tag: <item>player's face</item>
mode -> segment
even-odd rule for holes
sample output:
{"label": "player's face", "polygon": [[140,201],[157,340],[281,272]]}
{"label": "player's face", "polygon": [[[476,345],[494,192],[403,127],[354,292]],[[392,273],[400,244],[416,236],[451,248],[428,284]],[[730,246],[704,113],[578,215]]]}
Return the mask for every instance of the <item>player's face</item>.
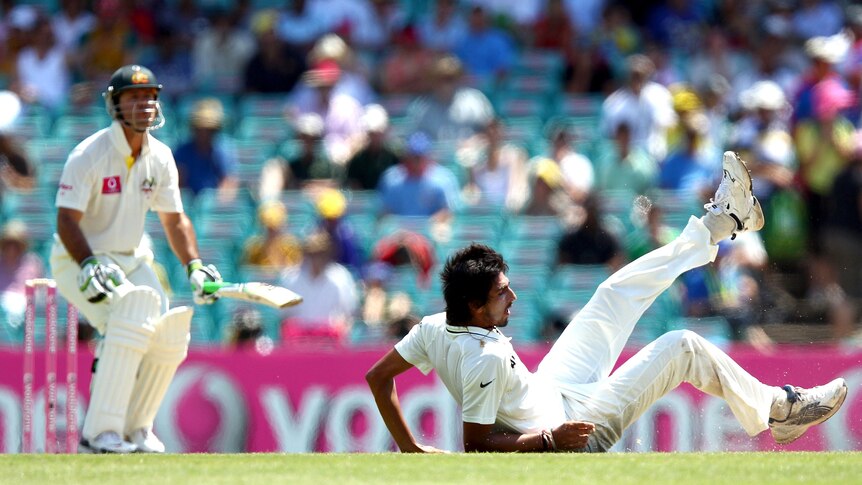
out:
{"label": "player's face", "polygon": [[517,297],[515,293],[509,286],[509,280],[504,273],[500,272],[496,281],[492,286],[485,304],[479,310],[479,319],[487,326],[505,327],[508,323],[511,307]]}
{"label": "player's face", "polygon": [[158,90],[151,88],[138,88],[134,89],[128,89],[120,93],[119,100],[119,106],[124,118],[137,129],[143,130],[150,127],[158,115],[158,106],[157,101]]}

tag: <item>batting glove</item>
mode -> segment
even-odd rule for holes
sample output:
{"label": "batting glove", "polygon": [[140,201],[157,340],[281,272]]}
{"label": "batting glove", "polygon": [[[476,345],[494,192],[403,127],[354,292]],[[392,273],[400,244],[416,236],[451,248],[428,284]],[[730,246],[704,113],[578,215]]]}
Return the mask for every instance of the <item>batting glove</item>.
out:
{"label": "batting glove", "polygon": [[126,276],[122,270],[115,264],[101,264],[94,256],[90,256],[81,263],[81,270],[77,278],[77,282],[80,290],[90,303],[98,303],[106,300],[115,287],[123,284],[126,280]]}
{"label": "batting glove", "polygon": [[204,291],[204,282],[222,282],[222,277],[213,264],[204,266],[200,259],[194,259],[187,266],[187,272],[193,295],[195,304],[210,304],[217,300],[218,296]]}

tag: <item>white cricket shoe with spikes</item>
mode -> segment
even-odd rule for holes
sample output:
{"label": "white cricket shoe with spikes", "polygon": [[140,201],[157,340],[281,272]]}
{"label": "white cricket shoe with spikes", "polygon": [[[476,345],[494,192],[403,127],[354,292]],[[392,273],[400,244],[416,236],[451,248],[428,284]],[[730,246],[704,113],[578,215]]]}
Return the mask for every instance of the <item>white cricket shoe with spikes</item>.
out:
{"label": "white cricket shoe with spikes", "polygon": [[82,438],[79,444],[78,451],[82,453],[105,454],[103,453],[118,454],[127,454],[137,451],[136,445],[123,440],[118,433],[111,431],[107,431],[101,433],[91,440]]}
{"label": "white cricket shoe with spikes", "polygon": [[165,453],[165,446],[152,431],[141,428],[131,433],[129,437],[130,442],[137,446],[137,452],[142,453]]}
{"label": "white cricket shoe with spikes", "polygon": [[769,418],[769,425],[771,433],[776,442],[780,444],[788,444],[802,436],[809,427],[823,422],[830,418],[840,409],[846,398],[848,389],[844,378],[838,378],[824,385],[806,389],[786,385],[782,388],[787,394],[787,401],[782,405],[786,410],[786,417],[782,419]]}
{"label": "white cricket shoe with spikes", "polygon": [[716,215],[725,214],[734,220],[736,227],[731,236],[733,240],[738,233],[761,230],[764,224],[764,216],[760,203],[752,193],[752,179],[744,161],[741,160],[737,154],[731,151],[726,151],[723,156],[723,176],[715,195],[704,208]]}

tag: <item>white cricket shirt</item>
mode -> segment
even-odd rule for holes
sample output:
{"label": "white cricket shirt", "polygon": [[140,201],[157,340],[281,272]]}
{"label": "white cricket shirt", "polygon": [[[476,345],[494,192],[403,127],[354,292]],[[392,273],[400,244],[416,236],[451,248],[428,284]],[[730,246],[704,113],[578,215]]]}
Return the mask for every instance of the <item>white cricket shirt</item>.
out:
{"label": "white cricket shirt", "polygon": [[149,134],[146,135],[141,153],[131,168],[127,168],[126,159],[131,155],[131,148],[126,140],[119,122],[114,121],[111,126],[97,132],[77,145],[70,154],[63,170],[56,199],[56,206],[74,209],[84,213],[79,225],[93,252],[125,252],[134,250],[141,241],[147,211],[170,212],[183,212],[175,161],[169,148]]}
{"label": "white cricket shirt", "polygon": [[433,368],[462,410],[463,421],[480,424],[494,424],[522,433],[533,433],[559,425],[567,420],[561,395],[554,387],[528,370],[514,351],[509,339],[496,329],[447,325],[445,312],[425,317],[394,348],[407,361],[427,375]]}

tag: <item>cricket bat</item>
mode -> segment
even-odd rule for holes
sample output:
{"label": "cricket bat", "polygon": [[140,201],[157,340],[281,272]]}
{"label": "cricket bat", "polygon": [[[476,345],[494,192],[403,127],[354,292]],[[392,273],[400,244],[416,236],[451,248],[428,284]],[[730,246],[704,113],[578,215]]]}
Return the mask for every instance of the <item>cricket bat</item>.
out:
{"label": "cricket bat", "polygon": [[228,282],[204,282],[204,292],[217,295],[220,297],[236,299],[263,304],[275,308],[283,308],[293,306],[302,302],[303,298],[296,293],[286,288],[261,282],[232,283]]}

